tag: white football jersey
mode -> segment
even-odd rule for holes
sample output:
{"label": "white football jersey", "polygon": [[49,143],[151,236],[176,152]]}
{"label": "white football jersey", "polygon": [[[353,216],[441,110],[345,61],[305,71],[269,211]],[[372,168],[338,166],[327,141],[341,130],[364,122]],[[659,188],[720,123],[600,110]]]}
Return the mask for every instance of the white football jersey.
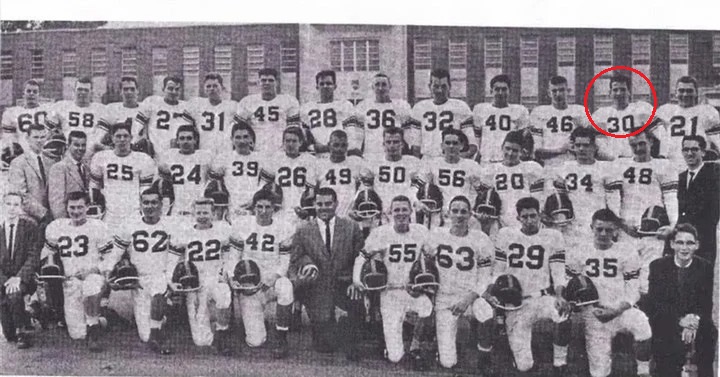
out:
{"label": "white football jersey", "polygon": [[[551,105],[543,105],[534,108],[530,115],[530,123],[534,139],[535,149],[541,148],[548,149],[558,149],[570,142],[570,135],[575,128],[590,126],[583,106],[570,103],[566,109],[558,109]],[[573,160],[572,156],[568,153],[544,160],[547,165],[556,165],[564,161]]]}
{"label": "white football jersey", "polygon": [[[671,160],[674,163],[684,169],[686,168],[682,154],[682,140],[685,135],[702,135],[708,142],[713,141],[717,142],[720,138],[720,115],[716,109],[710,105],[700,104],[687,108],[682,107],[677,104],[668,103],[659,107],[655,116],[662,121],[651,130],[660,141],[660,154]],[[661,125],[665,127],[658,127]]]}
{"label": "white football jersey", "polygon": [[360,149],[362,141],[362,132],[358,127],[358,119],[355,115],[355,109],[349,101],[345,100],[337,100],[328,103],[312,102],[303,104],[300,109],[300,116],[303,126],[309,129],[316,142],[325,145],[329,144],[330,134],[337,129],[345,130],[348,135],[348,149]]}
{"label": "white football jersey", "polygon": [[70,131],[75,130],[83,131],[88,136],[88,140],[96,140],[96,130],[102,122],[106,115],[105,106],[99,103],[91,102],[87,107],[80,107],[73,101],[69,100],[57,101],[52,105],[51,112],[46,121],[53,127],[60,127],[67,139]]}
{"label": "white football jersey", "polygon": [[[283,209],[287,210],[300,206],[301,197],[303,193],[308,186],[317,186],[317,169],[318,159],[307,153],[301,153],[297,158],[291,158],[282,152],[275,155],[266,155],[262,169],[274,177],[274,182],[282,189],[283,195]],[[260,177],[264,179],[269,178],[269,175],[264,174]]]}
{"label": "white football jersey", "polygon": [[204,196],[204,189],[207,183],[208,172],[212,159],[211,151],[205,150],[197,150],[191,154],[182,154],[179,149],[172,149],[167,151],[159,156],[160,164],[168,169],[172,180],[174,190],[175,200],[172,214],[178,214],[183,212],[190,213],[192,210],[193,201]]}
{"label": "white football jersey", "polygon": [[230,213],[234,215],[241,211],[242,206],[251,202],[254,194],[260,189],[259,182],[259,176],[264,156],[256,152],[252,152],[248,155],[242,155],[234,151],[227,151],[218,155],[213,161],[211,171],[211,176],[224,180],[225,185],[229,192],[230,200],[229,207]]}
{"label": "white football jersey", "polygon": [[319,187],[330,187],[337,193],[338,204],[336,212],[338,216],[345,217],[349,214],[352,208],[354,197],[356,192],[357,180],[359,173],[365,162],[362,158],[355,156],[347,156],[344,161],[336,163],[331,161],[329,157],[318,159],[318,175]]}
{"label": "white football jersey", "polygon": [[582,246],[577,248],[574,253],[568,256],[568,265],[577,266],[584,266],[584,272],[593,282],[598,292],[601,306],[616,307],[624,301],[632,305],[639,299],[639,277],[641,264],[639,260],[637,248],[630,242],[620,242],[613,244],[609,249],[600,250],[595,247],[592,240],[587,240]]}
{"label": "white football jersey", "polygon": [[442,139],[442,133],[445,129],[450,128],[461,130],[467,137],[470,144],[476,144],[476,140],[473,125],[473,118],[472,113],[469,107],[464,101],[451,98],[441,104],[435,104],[432,99],[423,100],[415,104],[412,110],[412,125],[413,135],[406,138],[411,145],[420,146],[423,156],[435,157],[442,156],[442,151],[441,147]]}
{"label": "white football jersey", "polygon": [[581,164],[576,161],[566,161],[560,165],[545,170],[548,174],[546,181],[547,193],[558,191],[558,187],[554,187],[554,181],[558,179],[565,181],[565,188],[572,203],[575,214],[575,222],[584,230],[589,229],[591,222],[592,215],[598,210],[606,207],[607,203],[605,186],[609,180],[609,176],[613,170],[611,162],[601,161],[596,161],[592,164]]}
{"label": "white football jersey", "polygon": [[225,265],[225,261],[229,259],[229,240],[232,233],[230,225],[223,221],[213,222],[211,228],[200,230],[196,228],[194,223],[188,222],[184,223],[184,226],[178,228],[171,239],[171,253],[183,255],[184,260],[188,260],[196,265],[199,273],[201,286],[204,282],[221,281]]}
{"label": "white football jersey", "polygon": [[410,272],[412,265],[418,258],[421,254],[423,246],[429,247],[428,238],[428,229],[418,224],[410,224],[409,232],[401,233],[396,232],[392,224],[386,224],[372,229],[365,243],[365,249],[370,252],[380,249],[386,249],[382,255],[382,259],[388,270],[388,278],[387,285],[393,287],[401,287],[409,283]]}
{"label": "white football jersey", "polygon": [[14,106],[5,109],[2,115],[2,133],[6,139],[9,135],[24,148],[24,150],[28,149],[26,137],[27,133],[31,126],[36,124],[40,125],[47,126],[46,120],[52,111],[51,104],[39,104],[39,106],[30,109],[20,106]]}
{"label": "white football jersey", "polygon": [[631,158],[622,158],[613,162],[613,169],[606,189],[610,192],[619,190],[620,196],[620,208],[611,208],[631,225],[639,226],[642,215],[647,208],[656,205],[665,207],[672,225],[676,223],[678,211],[677,196],[678,176],[668,159],[652,159],[646,162],[636,162]]}
{"label": "white football jersey", "polygon": [[275,217],[270,225],[262,226],[258,224],[255,217],[244,217],[238,222],[234,224],[229,244],[238,251],[232,254],[234,258],[228,265],[233,267],[241,258],[254,260],[259,266],[263,280],[275,272],[281,276],[286,276],[290,257],[290,247],[295,228],[291,223]]}
{"label": "white football jersey", "polygon": [[494,279],[503,274],[512,274],[518,279],[524,295],[532,295],[552,286],[565,285],[566,278],[565,265],[565,246],[562,234],[555,229],[541,228],[536,234],[526,235],[517,227],[506,227],[500,229],[496,237],[495,252]]}
{"label": "white football jersey", "polygon": [[155,161],[146,154],[138,152],[134,152],[122,157],[116,155],[113,150],[105,150],[95,154],[91,160],[90,174],[94,187],[102,187],[102,191],[106,201],[106,217],[113,216],[118,219],[125,216],[136,217],[140,211],[140,194],[143,187],[149,187],[157,173]]}
{"label": "white football jersey", "polygon": [[489,237],[479,229],[470,229],[468,234],[463,237],[456,236],[450,233],[450,227],[434,228],[430,234],[429,239],[437,253],[437,264],[439,268],[440,284],[438,294],[447,295],[465,294],[469,292],[484,293],[489,284],[492,283],[492,262],[494,258],[494,246]]}
{"label": "white football jersey", "polygon": [[256,136],[255,151],[259,151],[271,153],[275,153],[282,150],[282,134],[286,127],[295,126],[300,126],[299,103],[296,98],[286,94],[278,94],[273,99],[268,101],[263,99],[261,94],[253,94],[245,97],[239,102],[237,113],[238,118],[250,124],[255,132]]}
{"label": "white football jersey", "polygon": [[[601,128],[613,134],[622,135],[631,133],[644,125],[648,120],[653,110],[653,106],[646,102],[639,101],[631,103],[624,110],[618,110],[611,106],[598,108],[592,115],[593,121]],[[598,139],[599,150],[614,158],[621,157],[631,157],[633,154],[627,138],[621,138],[603,137]]]}
{"label": "white football jersey", "polygon": [[175,219],[167,217],[161,217],[159,222],[152,224],[146,223],[139,215],[126,219],[115,232],[114,241],[115,247],[119,253],[127,251],[131,261],[136,267],[140,276],[163,275],[169,278],[173,271],[168,271],[168,267],[173,269],[178,260],[177,256],[169,253],[172,234],[181,226]]}
{"label": "white football jersey", "polygon": [[181,101],[174,105],[168,104],[162,96],[149,96],[143,102],[143,112],[137,115],[138,122],[147,128],[149,138],[157,152],[167,151],[174,146],[174,140],[176,137],[177,128],[182,125],[194,124],[194,120],[189,110],[187,102]]}
{"label": "white football jersey", "polygon": [[73,225],[70,218],[61,218],[51,222],[45,230],[46,241],[45,245],[49,250],[58,252],[61,258],[66,278],[79,273],[86,274],[95,268],[102,273],[102,257],[112,251],[112,235],[106,225],[101,220],[89,219],[83,224],[78,226]]}
{"label": "white football jersey", "polygon": [[197,129],[200,135],[200,149],[208,151],[215,155],[221,152],[232,149],[231,135],[234,118],[236,114],[238,103],[231,100],[224,100],[213,106],[208,98],[201,97],[197,97],[188,101],[187,106],[192,116],[196,121]]}
{"label": "white football jersey", "polygon": [[482,173],[482,182],[487,186],[494,188],[500,197],[502,203],[501,216],[501,220],[506,226],[519,225],[515,206],[518,200],[524,197],[533,196],[539,199],[542,198],[542,193],[544,189],[544,182],[543,169],[537,162],[531,161],[523,161],[518,164],[513,166],[505,166],[502,162],[496,163],[481,164],[480,169]]}
{"label": "white football jersey", "polygon": [[639,281],[640,291],[643,294],[647,294],[649,289],[649,266],[654,260],[662,258],[663,256],[665,245],[665,241],[654,236],[648,236],[640,238],[628,240],[634,243],[634,248],[637,249],[639,257],[640,269]]}
{"label": "white football jersey", "polygon": [[143,113],[144,109],[142,104],[138,104],[138,106],[134,108],[125,107],[122,102],[114,102],[116,103],[111,103],[105,106],[105,112],[103,120],[97,127],[105,133],[110,132],[110,127],[114,124],[125,122],[129,119],[133,123],[132,132],[133,140],[136,141],[143,131],[143,125],[137,121],[138,115]]}
{"label": "white football jersey", "polygon": [[[404,100],[398,99],[394,99],[386,103],[379,103],[372,100],[365,100],[359,103],[356,107],[356,112],[361,126],[364,132],[364,155],[366,159],[377,155],[381,156],[384,155],[383,139],[383,129],[387,127],[401,127],[407,130],[409,126],[409,122],[411,118],[411,106]],[[404,140],[409,143],[408,135],[404,135]]]}
{"label": "white football jersey", "polygon": [[501,147],[508,132],[529,127],[529,113],[526,107],[519,104],[510,104],[506,107],[502,108],[498,108],[489,103],[479,103],[474,107],[473,111],[475,134],[479,136],[481,140],[479,150],[483,162],[498,162],[503,160],[503,156]]}
{"label": "white football jersey", "polygon": [[424,156],[421,161],[423,172],[419,176],[424,177],[428,172],[432,177],[432,181],[439,187],[443,194],[443,203],[446,210],[454,196],[463,195],[473,204],[477,193],[472,185],[472,179],[481,179],[480,165],[473,160],[462,158],[456,163],[449,163],[442,157],[428,158]]}
{"label": "white football jersey", "polygon": [[415,191],[412,187],[412,180],[418,173],[421,169],[421,161],[414,156],[406,155],[397,161],[388,161],[383,157],[376,157],[376,159],[367,159],[367,166],[374,173],[374,189],[382,201],[383,210],[389,210],[392,199],[396,196],[401,195],[405,195],[412,201],[416,200]]}

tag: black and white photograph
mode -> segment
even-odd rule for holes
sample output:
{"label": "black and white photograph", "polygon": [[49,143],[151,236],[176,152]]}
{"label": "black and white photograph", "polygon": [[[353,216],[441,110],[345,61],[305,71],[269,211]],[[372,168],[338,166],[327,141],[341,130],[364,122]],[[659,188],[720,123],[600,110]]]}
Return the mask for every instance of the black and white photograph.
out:
{"label": "black and white photograph", "polygon": [[[399,2],[381,9],[378,1],[296,5],[304,15],[273,1],[255,5],[228,2],[108,1],[107,6],[73,0],[55,13],[13,0],[13,12],[0,17],[0,374],[70,376],[283,376],[708,377],[717,375],[720,184],[720,28],[692,17],[676,17],[677,23],[654,22],[652,6],[625,12],[624,19],[599,16],[624,12],[591,2],[568,23],[551,21],[582,6],[547,5],[547,20],[533,13],[544,6],[522,1],[491,5],[434,4],[421,14],[421,2],[405,15]],[[693,7],[695,14],[715,10],[709,5]],[[133,16],[132,8],[146,10],[141,18]]]}

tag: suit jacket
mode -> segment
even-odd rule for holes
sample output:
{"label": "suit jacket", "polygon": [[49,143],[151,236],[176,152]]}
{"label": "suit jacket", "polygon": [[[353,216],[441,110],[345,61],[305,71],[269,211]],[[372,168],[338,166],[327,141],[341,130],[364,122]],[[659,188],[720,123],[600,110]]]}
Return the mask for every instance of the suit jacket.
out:
{"label": "suit jacket", "polygon": [[[48,188],[48,195],[50,208],[54,219],[61,218],[67,218],[66,202],[68,193],[79,191],[88,192],[88,183],[82,179],[76,161],[68,154],[65,158],[51,167],[48,179],[51,183]],[[86,180],[89,180],[89,167],[83,163],[85,167],[86,176]]]}
{"label": "suit jacket", "polygon": [[[47,215],[49,210],[47,182],[43,182],[37,163],[36,158],[28,153],[22,153],[24,154],[14,159],[10,166],[10,180],[11,190],[19,192],[25,195],[23,207],[24,211],[30,216],[36,220],[40,220]],[[44,171],[49,180],[49,170],[55,162],[43,156]]]}
{"label": "suit jacket", "polygon": [[41,233],[36,224],[33,220],[20,218],[14,235],[15,241],[15,248],[13,258],[10,258],[10,252],[6,245],[7,241],[5,235],[2,223],[0,223],[0,288],[10,277],[19,276],[24,284],[32,284],[34,281],[34,276],[39,264],[42,241]]}
{"label": "suit jacket", "polygon": [[712,162],[705,162],[703,166],[687,188],[688,171],[686,170],[679,174],[678,201],[679,209],[678,218],[678,222],[687,222],[699,228],[706,226],[709,228],[715,229],[720,218],[720,165]]}

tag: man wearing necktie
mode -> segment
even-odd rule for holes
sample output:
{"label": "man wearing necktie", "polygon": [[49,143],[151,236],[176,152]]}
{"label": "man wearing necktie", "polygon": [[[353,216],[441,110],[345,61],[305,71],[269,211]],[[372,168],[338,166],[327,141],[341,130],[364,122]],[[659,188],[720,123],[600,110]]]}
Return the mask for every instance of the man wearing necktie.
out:
{"label": "man wearing necktie", "polygon": [[54,219],[69,217],[66,208],[67,194],[73,192],[88,192],[88,168],[83,161],[86,153],[87,135],[82,131],[74,130],[69,133],[68,140],[68,150],[65,157],[59,162],[53,165],[49,170],[49,182],[51,183],[48,188],[49,203],[52,215]]}
{"label": "man wearing necktie", "polygon": [[[345,349],[348,359],[355,361],[359,359],[356,341],[364,310],[362,295],[352,284],[352,274],[354,261],[364,246],[364,237],[357,223],[347,218],[340,218],[335,215],[337,204],[337,196],[334,190],[328,187],[321,187],[316,193],[315,201],[316,219],[302,223],[298,228],[293,238],[293,245],[288,274],[296,289],[296,297],[306,305],[313,330],[313,345],[317,351],[325,353],[333,352],[338,345],[338,340],[346,340]],[[317,278],[313,281],[299,276],[300,268],[313,263],[318,269]],[[335,310],[336,306],[348,312],[348,319],[345,326],[336,326]]]}
{"label": "man wearing necktie", "polygon": [[51,159],[43,156],[43,147],[48,137],[48,132],[43,125],[32,125],[27,134],[29,148],[20,156],[12,161],[10,168],[10,191],[16,191],[24,196],[23,209],[25,213],[42,225],[48,224],[53,219],[49,209],[48,190],[48,176],[50,169],[55,162]]}
{"label": "man wearing necktie", "polygon": [[3,211],[6,217],[0,224],[0,319],[5,337],[8,342],[16,342],[17,347],[21,349],[28,348],[32,345],[29,334],[24,333],[26,326],[30,325],[30,316],[25,310],[24,296],[32,294],[36,289],[34,277],[35,271],[39,263],[39,255],[42,242],[36,225],[32,221],[19,217],[22,212],[23,198],[21,194],[14,192],[8,192],[3,197]]}

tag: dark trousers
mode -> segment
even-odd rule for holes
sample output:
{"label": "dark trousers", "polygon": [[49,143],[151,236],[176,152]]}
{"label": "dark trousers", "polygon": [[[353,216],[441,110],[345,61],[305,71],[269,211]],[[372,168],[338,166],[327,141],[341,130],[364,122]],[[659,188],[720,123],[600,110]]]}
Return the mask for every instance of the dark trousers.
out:
{"label": "dark trousers", "polygon": [[34,284],[30,284],[20,283],[20,291],[9,295],[5,293],[6,287],[0,288],[0,319],[3,329],[3,334],[8,341],[16,340],[17,335],[17,328],[24,330],[25,327],[30,325],[30,317],[25,308],[24,295],[34,293],[35,289]]}
{"label": "dark trousers", "polygon": [[[680,335],[682,331],[679,326],[671,332],[666,329],[657,328],[653,328],[652,349],[653,358],[656,364],[655,376],[660,377],[681,377],[682,367],[686,360],[686,354],[689,348],[682,341]],[[717,341],[717,330],[709,319],[708,321],[702,321],[700,327],[697,332],[695,343],[696,354],[695,355],[695,362],[698,368],[698,377],[708,377],[713,376],[713,364],[715,353],[715,348]]]}

